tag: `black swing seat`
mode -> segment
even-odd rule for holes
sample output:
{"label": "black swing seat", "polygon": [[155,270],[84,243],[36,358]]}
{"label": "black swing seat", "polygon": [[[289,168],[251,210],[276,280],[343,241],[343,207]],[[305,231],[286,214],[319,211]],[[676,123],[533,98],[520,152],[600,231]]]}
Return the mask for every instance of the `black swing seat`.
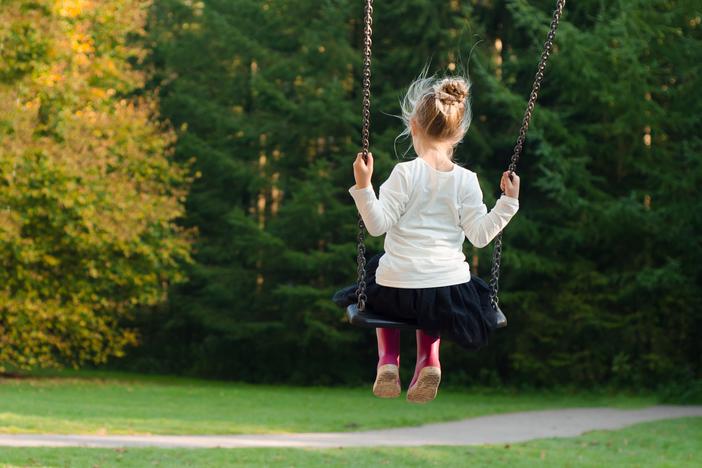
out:
{"label": "black swing seat", "polygon": [[418,323],[411,321],[407,321],[393,320],[374,313],[367,309],[363,311],[359,311],[357,304],[354,303],[347,306],[346,311],[349,322],[355,326],[366,328],[391,328],[413,330],[418,329]]}
{"label": "black swing seat", "polygon": [[[374,313],[367,309],[363,312],[359,311],[357,304],[355,303],[347,305],[346,312],[349,323],[355,326],[366,328],[390,328],[412,330],[420,328],[417,323],[413,321],[409,321],[393,320]],[[498,306],[494,315],[490,321],[489,328],[494,329],[503,328],[507,326],[507,321],[506,317],[502,312]]]}

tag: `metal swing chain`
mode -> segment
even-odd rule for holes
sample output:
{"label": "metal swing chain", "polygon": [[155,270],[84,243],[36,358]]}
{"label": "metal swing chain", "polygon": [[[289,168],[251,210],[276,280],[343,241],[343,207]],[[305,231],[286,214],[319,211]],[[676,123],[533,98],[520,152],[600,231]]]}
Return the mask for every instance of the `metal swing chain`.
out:
{"label": "metal swing chain", "polygon": [[[364,161],[367,161],[369,149],[370,111],[371,60],[372,28],[373,0],[366,0],[364,14],[363,51],[362,88],[362,154]],[[357,256],[357,272],[358,274],[356,296],[357,294],[357,306],[359,311],[364,311],[367,299],[366,292],[366,273],[365,269],[366,263],[365,255],[366,251],[365,246],[365,225],[359,212],[358,219]]]}
{"label": "metal swing chain", "polygon": [[[519,134],[511,159],[508,170],[511,176],[515,171],[517,163],[521,154],[532,115],[541,85],[544,75],[546,64],[552,50],[553,43],[566,0],[557,0],[556,8],[553,14],[549,32],[546,39],[532,88],[530,96],[523,119]],[[490,301],[493,309],[498,310],[498,289],[500,266],[502,250],[502,230],[495,238],[492,261],[491,276],[489,284],[490,288]]]}

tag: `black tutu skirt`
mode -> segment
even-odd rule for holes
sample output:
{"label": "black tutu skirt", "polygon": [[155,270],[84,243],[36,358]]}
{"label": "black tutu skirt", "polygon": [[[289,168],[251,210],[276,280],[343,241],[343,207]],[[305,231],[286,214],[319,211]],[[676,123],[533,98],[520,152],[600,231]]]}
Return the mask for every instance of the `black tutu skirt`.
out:
{"label": "black tutu skirt", "polygon": [[[491,331],[485,318],[490,316],[489,285],[478,276],[471,276],[471,280],[465,283],[439,287],[421,288],[399,288],[383,286],[376,283],[375,275],[382,252],[370,258],[366,265],[366,280],[367,308],[375,314],[392,319],[408,320],[416,321],[421,329],[429,334],[446,338],[467,349],[476,350],[487,345]],[[345,307],[356,302],[356,285],[351,285],[337,291],[331,299],[340,307]]]}

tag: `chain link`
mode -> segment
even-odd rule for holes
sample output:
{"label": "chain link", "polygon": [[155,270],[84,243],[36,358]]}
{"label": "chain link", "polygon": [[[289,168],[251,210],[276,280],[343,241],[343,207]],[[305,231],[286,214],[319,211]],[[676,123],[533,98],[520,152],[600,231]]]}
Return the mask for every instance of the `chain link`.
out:
{"label": "chain link", "polygon": [[[514,172],[523,148],[531,118],[542,83],[547,62],[553,47],[553,43],[566,0],[557,0],[556,8],[553,14],[549,32],[547,36],[538,66],[528,103],[524,115],[518,138],[512,155],[508,170],[511,176]],[[502,251],[502,231],[495,237],[492,261],[491,276],[489,281],[490,291],[490,302],[494,309],[498,309],[498,296],[500,267]]]}
{"label": "chain link", "polygon": [[[368,160],[370,132],[371,64],[373,0],[366,0],[364,12],[363,53],[362,92],[362,154],[364,161]],[[364,311],[366,304],[366,276],[365,267],[366,263],[365,252],[365,225],[359,212],[358,221],[357,252],[357,272],[358,276],[356,293],[357,297],[357,306],[359,311]]]}

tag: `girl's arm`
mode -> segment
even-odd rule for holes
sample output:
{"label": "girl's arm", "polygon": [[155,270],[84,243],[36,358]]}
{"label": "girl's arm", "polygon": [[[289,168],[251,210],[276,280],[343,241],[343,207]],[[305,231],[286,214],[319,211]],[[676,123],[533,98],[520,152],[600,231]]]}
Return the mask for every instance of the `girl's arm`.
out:
{"label": "girl's arm", "polygon": [[518,198],[509,196],[503,194],[497,201],[494,208],[488,213],[487,207],[483,202],[483,195],[476,174],[472,172],[469,187],[460,203],[459,213],[461,226],[466,236],[473,245],[479,248],[487,246],[492,240],[508,223],[518,210],[519,206]]}
{"label": "girl's arm", "polygon": [[[393,169],[388,179],[380,186],[378,199],[370,182],[364,180],[350,188],[349,192],[354,200],[370,236],[380,236],[389,230],[399,219],[404,212],[406,203],[409,199],[407,174],[405,174],[405,165],[397,164]],[[372,169],[372,156],[369,155],[369,165]]]}

